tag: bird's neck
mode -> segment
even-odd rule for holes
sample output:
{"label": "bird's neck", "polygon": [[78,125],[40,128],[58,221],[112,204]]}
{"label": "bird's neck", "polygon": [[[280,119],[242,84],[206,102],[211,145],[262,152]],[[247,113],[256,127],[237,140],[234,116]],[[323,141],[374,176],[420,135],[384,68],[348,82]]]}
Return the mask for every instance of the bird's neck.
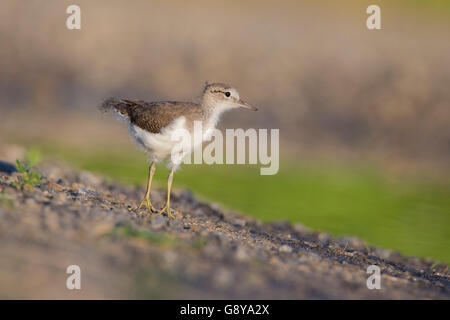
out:
{"label": "bird's neck", "polygon": [[206,122],[208,126],[212,126],[215,127],[219,121],[222,114],[224,112],[230,109],[230,108],[226,103],[220,102],[211,102],[213,103],[206,104],[202,104],[202,107],[204,111],[205,122]]}

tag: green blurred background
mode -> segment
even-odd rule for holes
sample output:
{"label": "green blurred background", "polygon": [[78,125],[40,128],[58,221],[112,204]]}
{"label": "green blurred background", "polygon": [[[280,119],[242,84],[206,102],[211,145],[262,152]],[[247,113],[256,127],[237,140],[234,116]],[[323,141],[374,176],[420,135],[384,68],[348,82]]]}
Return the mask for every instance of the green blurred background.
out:
{"label": "green blurred background", "polygon": [[[273,176],[260,176],[258,166],[217,165],[213,166],[184,165],[175,175],[175,188],[190,188],[198,197],[267,221],[288,220],[337,235],[357,235],[373,245],[399,250],[403,253],[450,262],[450,40],[450,6],[448,1],[320,1],[257,1],[193,1],[77,1],[82,13],[82,30],[73,32],[65,27],[66,9],[72,1],[8,1],[2,1],[0,15],[0,140],[40,149],[47,158],[57,158],[82,168],[105,174],[116,181],[144,186],[147,173],[146,158],[131,143],[124,125],[100,114],[95,107],[106,97],[115,96],[148,100],[191,100],[199,94],[205,81],[227,82],[237,87],[242,97],[261,109],[258,113],[233,111],[224,116],[219,128],[280,128],[280,172]],[[383,30],[370,31],[365,28],[366,9],[369,4],[380,4]],[[167,171],[161,166],[155,175],[160,188],[164,186]]]}

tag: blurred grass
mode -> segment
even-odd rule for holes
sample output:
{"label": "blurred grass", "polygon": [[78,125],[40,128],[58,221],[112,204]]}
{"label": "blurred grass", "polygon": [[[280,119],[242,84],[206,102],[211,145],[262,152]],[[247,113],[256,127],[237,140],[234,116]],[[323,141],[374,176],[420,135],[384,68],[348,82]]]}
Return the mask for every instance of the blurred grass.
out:
{"label": "blurred grass", "polygon": [[[265,221],[284,220],[301,223],[313,229],[326,231],[336,236],[343,235],[355,235],[364,239],[370,244],[386,248],[401,250],[404,254],[432,258],[450,263],[450,187],[447,182],[427,181],[416,179],[391,179],[378,169],[368,166],[293,163],[281,162],[279,174],[272,176],[260,176],[258,166],[239,166],[233,165],[211,166],[203,165],[199,166],[185,165],[175,174],[175,188],[188,187],[200,198],[221,203],[228,208],[238,210]],[[137,185],[144,185],[147,177],[147,164],[143,154],[126,150],[105,150],[85,151],[46,146],[42,148],[45,154],[59,155],[63,159],[81,168],[104,174],[116,180]],[[163,166],[158,166],[155,179],[158,187],[164,188],[167,171]]]}

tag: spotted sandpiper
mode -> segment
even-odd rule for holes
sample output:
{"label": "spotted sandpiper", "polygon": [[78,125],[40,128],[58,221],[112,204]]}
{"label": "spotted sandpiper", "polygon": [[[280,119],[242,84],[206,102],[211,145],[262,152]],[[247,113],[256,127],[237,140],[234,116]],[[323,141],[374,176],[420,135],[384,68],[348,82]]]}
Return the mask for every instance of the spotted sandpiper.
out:
{"label": "spotted sandpiper", "polygon": [[[220,115],[225,111],[236,108],[244,108],[256,111],[257,109],[240,99],[238,91],[231,86],[221,83],[205,84],[200,103],[167,101],[155,102],[149,102],[123,99],[109,98],[99,108],[104,111],[113,110],[117,115],[128,123],[131,134],[138,146],[148,153],[150,162],[148,180],[145,196],[138,208],[145,206],[152,213],[161,214],[165,211],[169,218],[173,218],[170,207],[170,194],[174,171],[179,167],[183,157],[171,157],[172,150],[179,142],[172,139],[172,135],[175,130],[183,129],[193,134],[194,122],[199,121],[201,122],[205,132],[212,132],[219,120]],[[170,157],[168,163],[170,170],[167,185],[167,198],[166,203],[161,210],[157,211],[153,206],[150,200],[150,190],[155,169],[155,164]],[[189,151],[184,156],[200,146],[201,144],[193,144]],[[202,136],[202,141],[211,138],[206,134]]]}

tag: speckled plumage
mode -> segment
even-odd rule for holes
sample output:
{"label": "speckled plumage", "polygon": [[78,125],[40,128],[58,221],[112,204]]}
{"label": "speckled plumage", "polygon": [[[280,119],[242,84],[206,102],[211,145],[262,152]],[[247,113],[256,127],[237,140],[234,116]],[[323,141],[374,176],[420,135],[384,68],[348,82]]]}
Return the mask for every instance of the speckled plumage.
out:
{"label": "speckled plumage", "polygon": [[164,101],[158,102],[151,102],[128,100],[123,99],[121,100],[111,98],[103,102],[102,109],[106,110],[113,107],[120,114],[128,118],[131,124],[138,126],[138,127],[151,133],[160,133],[162,128],[167,126],[178,117],[183,115],[190,124],[197,120],[202,121],[207,117],[207,112],[202,108],[200,104],[185,102]]}

